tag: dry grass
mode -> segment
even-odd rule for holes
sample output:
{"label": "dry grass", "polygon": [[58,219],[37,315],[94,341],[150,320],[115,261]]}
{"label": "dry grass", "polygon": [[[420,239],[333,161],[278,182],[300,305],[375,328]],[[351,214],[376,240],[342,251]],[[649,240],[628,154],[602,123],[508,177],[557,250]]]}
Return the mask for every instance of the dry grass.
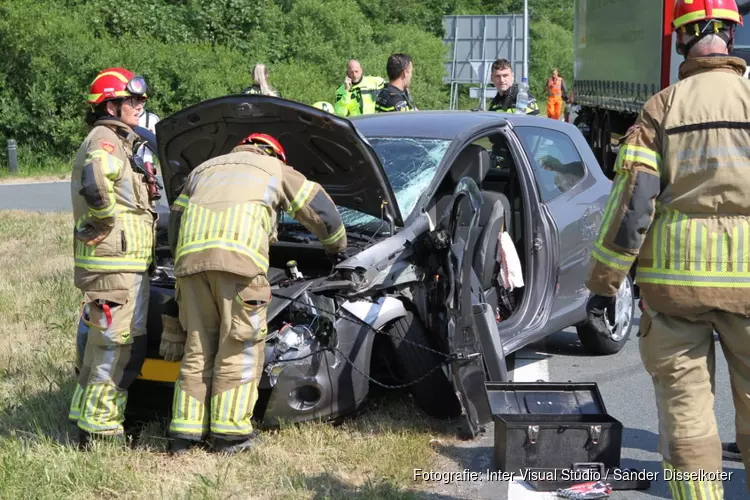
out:
{"label": "dry grass", "polygon": [[0,212],[0,395],[0,499],[20,499],[199,498],[203,499],[254,498],[414,498],[422,485],[411,482],[413,468],[431,469],[441,458],[430,448],[430,440],[452,441],[450,424],[433,421],[421,415],[406,397],[382,395],[366,413],[337,427],[320,423],[292,426],[265,435],[263,446],[245,455],[225,458],[194,449],[186,457],[172,458],[165,454],[164,426],[156,421],[146,428],[141,445],[134,451],[101,444],[89,453],[80,453],[70,444],[76,433],[66,417],[73,386],[74,333],[80,295],[72,283],[72,246],[69,214],[36,214],[17,212]]}

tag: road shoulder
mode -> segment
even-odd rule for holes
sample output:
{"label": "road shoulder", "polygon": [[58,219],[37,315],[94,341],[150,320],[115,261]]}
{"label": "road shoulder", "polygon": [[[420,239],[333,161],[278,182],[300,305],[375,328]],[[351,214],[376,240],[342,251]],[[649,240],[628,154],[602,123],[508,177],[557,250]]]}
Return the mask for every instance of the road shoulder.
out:
{"label": "road shoulder", "polygon": [[56,182],[69,182],[71,177],[71,173],[67,173],[63,174],[46,175],[30,176],[12,176],[0,177],[0,185],[5,185],[34,184]]}

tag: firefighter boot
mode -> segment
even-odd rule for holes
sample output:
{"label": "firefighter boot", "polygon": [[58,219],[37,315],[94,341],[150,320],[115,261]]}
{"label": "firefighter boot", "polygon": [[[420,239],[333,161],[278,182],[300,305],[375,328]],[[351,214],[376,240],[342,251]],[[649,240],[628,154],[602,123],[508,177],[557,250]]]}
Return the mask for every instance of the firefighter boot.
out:
{"label": "firefighter boot", "polygon": [[185,439],[175,438],[169,442],[169,451],[168,449],[170,455],[182,455],[188,452],[191,447],[197,444],[197,443]]}
{"label": "firefighter boot", "polygon": [[121,446],[126,449],[130,449],[129,448],[123,435],[105,435],[94,433],[90,433],[79,428],[78,431],[78,447],[79,451],[87,452],[91,450],[95,441],[103,443],[113,443]]}
{"label": "firefighter boot", "polygon": [[259,434],[257,430],[255,430],[244,440],[239,441],[237,440],[229,440],[215,437],[213,447],[215,452],[225,454],[233,454],[249,450],[255,445]]}
{"label": "firefighter boot", "polygon": [[742,462],[742,457],[738,446],[736,442],[730,443],[724,442],[726,443],[722,443],[722,456],[724,460],[728,460],[733,461]]}

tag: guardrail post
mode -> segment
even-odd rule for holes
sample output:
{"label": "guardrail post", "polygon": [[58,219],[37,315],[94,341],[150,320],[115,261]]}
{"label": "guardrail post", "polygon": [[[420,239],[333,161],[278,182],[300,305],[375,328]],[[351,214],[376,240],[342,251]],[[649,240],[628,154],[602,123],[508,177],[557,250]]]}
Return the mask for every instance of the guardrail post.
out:
{"label": "guardrail post", "polygon": [[13,139],[7,139],[8,162],[8,166],[11,173],[17,173],[17,152],[16,141]]}

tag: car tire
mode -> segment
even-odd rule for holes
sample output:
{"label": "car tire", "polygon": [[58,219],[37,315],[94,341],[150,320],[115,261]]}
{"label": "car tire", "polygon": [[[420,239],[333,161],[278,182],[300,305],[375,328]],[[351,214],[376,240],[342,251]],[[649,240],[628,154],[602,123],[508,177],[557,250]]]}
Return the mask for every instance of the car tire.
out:
{"label": "car tire", "polygon": [[608,330],[606,334],[596,327],[591,314],[583,325],[577,327],[578,336],[585,349],[590,353],[602,355],[610,355],[619,352],[628,340],[633,326],[633,320],[635,312],[635,292],[632,279],[627,275],[618,292],[616,303],[615,324],[610,323],[608,316],[606,320]]}
{"label": "car tire", "polygon": [[[393,322],[388,330],[393,348],[393,353],[397,362],[401,383],[408,383],[421,377],[445,359],[438,354],[421,348],[414,344],[423,345],[432,349],[436,349],[430,342],[423,324],[419,317],[407,310],[407,315]],[[408,387],[418,407],[429,416],[437,418],[451,418],[459,416],[461,412],[460,405],[451,382],[442,369],[436,369],[428,376],[419,382]]]}

